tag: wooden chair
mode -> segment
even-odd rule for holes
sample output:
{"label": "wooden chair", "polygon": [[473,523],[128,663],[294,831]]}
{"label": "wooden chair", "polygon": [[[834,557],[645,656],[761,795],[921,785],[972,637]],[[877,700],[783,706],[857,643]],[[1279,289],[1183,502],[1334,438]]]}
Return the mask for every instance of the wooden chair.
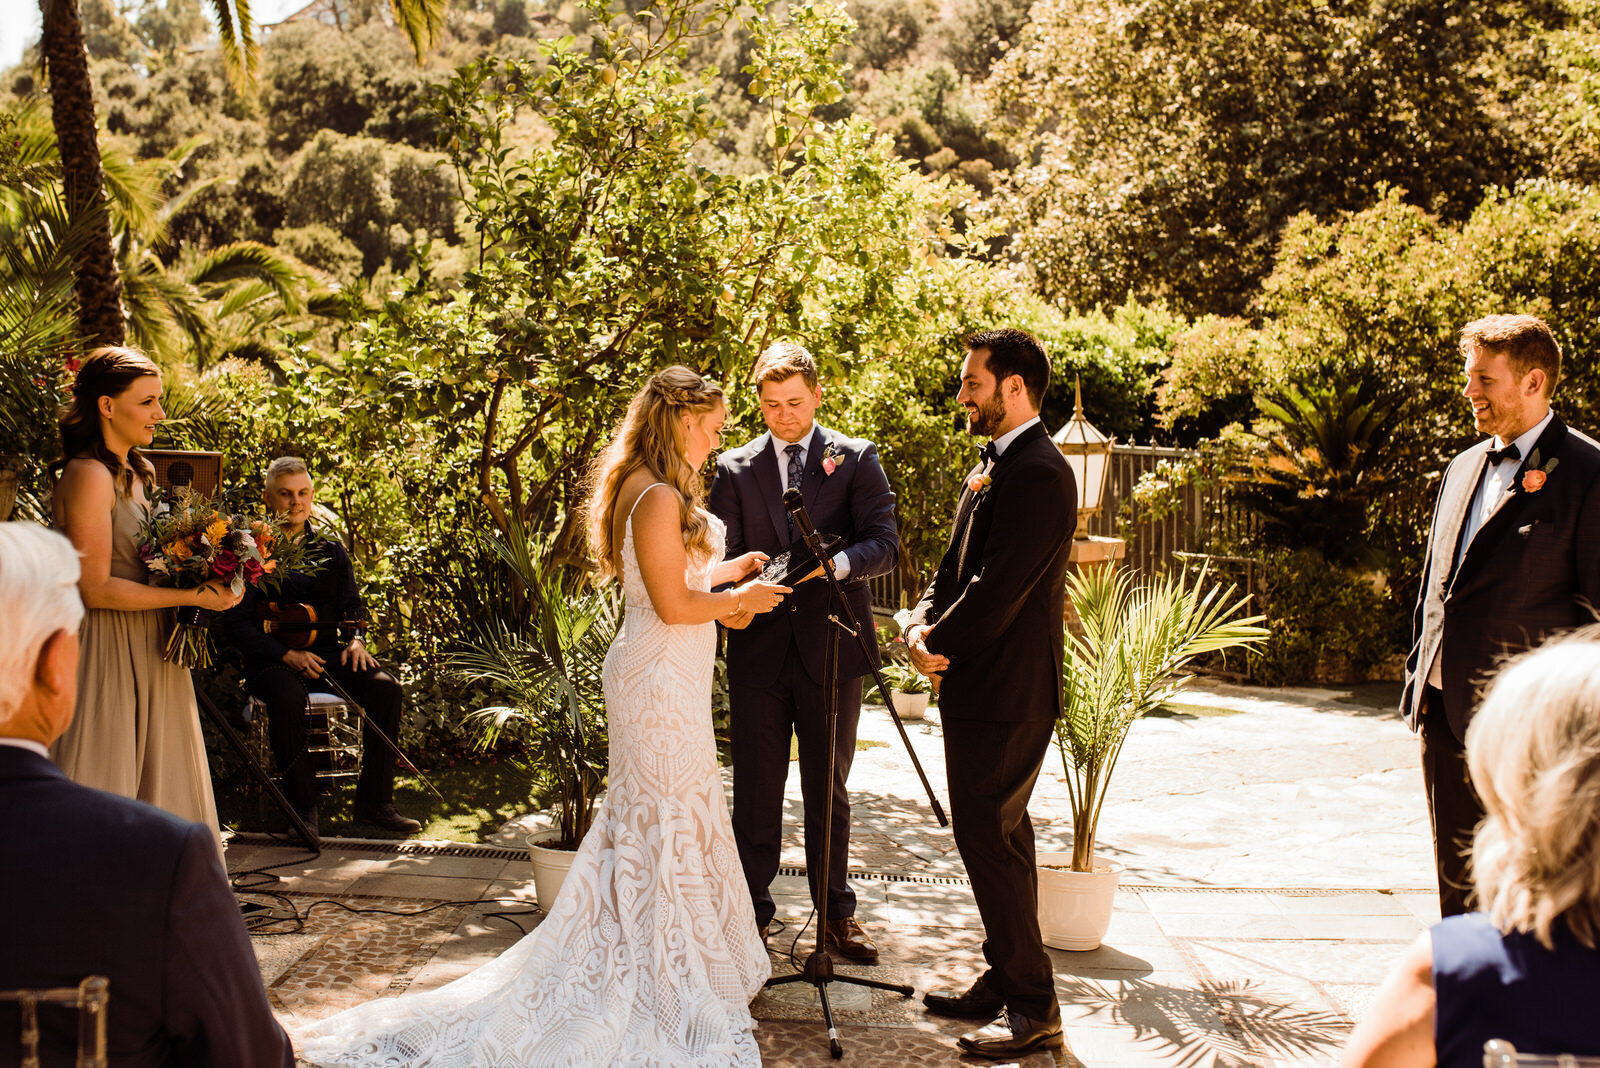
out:
{"label": "wooden chair", "polygon": [[77,1009],[79,1025],[75,1068],[108,1068],[106,1012],[109,996],[109,982],[105,977],[91,976],[75,987],[0,991],[0,1002],[15,1002],[20,1006],[22,1055],[19,1068],[40,1068],[38,1010],[39,1004],[54,1005]]}
{"label": "wooden chair", "polygon": [[1519,1053],[1510,1042],[1499,1039],[1491,1039],[1484,1044],[1483,1061],[1484,1068],[1600,1068],[1600,1057],[1565,1054],[1543,1055]]}

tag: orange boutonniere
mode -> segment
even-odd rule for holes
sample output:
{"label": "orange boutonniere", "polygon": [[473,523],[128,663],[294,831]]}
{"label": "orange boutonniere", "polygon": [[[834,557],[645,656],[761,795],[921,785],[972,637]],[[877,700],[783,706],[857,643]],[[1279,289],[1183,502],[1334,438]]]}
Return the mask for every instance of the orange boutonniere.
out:
{"label": "orange boutonniere", "polygon": [[968,489],[975,494],[980,494],[985,491],[992,482],[992,478],[989,472],[992,465],[970,477],[967,481]]}
{"label": "orange boutonniere", "polygon": [[1538,449],[1534,449],[1530,456],[1523,472],[1520,484],[1523,492],[1534,493],[1542,489],[1559,462],[1559,458],[1552,458],[1542,466]]}

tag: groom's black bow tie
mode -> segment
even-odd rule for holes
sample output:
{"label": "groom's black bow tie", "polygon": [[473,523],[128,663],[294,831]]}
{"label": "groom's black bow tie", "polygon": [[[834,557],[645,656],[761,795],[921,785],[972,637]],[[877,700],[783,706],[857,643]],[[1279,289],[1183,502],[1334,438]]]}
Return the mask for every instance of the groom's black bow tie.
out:
{"label": "groom's black bow tie", "polygon": [[981,464],[988,464],[994,461],[997,457],[997,452],[993,440],[984,444],[980,452],[979,460]]}
{"label": "groom's black bow tie", "polygon": [[1490,466],[1497,465],[1507,460],[1518,460],[1522,457],[1518,447],[1514,442],[1501,449],[1492,449],[1487,452],[1487,459]]}

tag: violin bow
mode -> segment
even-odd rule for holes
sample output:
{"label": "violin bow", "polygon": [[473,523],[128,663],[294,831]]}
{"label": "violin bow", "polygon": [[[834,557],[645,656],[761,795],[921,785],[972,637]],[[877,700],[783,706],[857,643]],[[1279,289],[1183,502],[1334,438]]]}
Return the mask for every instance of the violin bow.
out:
{"label": "violin bow", "polygon": [[324,671],[317,681],[329,685],[335,693],[350,706],[360,711],[366,728],[370,730],[380,738],[395,755],[403,766],[418,778],[438,800],[445,801],[444,796],[401,750],[396,743],[383,732],[366,712],[363,706],[356,702],[328,672]]}

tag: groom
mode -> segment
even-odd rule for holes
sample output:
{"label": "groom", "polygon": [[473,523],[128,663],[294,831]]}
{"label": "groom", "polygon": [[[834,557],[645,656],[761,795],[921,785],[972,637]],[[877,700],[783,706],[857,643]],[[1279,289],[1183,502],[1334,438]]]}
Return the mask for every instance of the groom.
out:
{"label": "groom", "polygon": [[[801,541],[782,499],[786,488],[798,487],[817,532],[842,538],[846,546],[832,561],[857,622],[868,630],[870,663],[854,637],[842,636],[839,648],[836,732],[829,738],[824,723],[825,690],[824,663],[831,590],[822,578],[799,582],[778,610],[753,617],[747,628],[729,630],[727,659],[730,691],[734,791],[733,830],[760,929],[765,936],[776,911],[769,885],[778,871],[791,732],[797,739],[805,823],[804,836],[812,902],[821,901],[823,809],[828,790],[833,796],[827,915],[823,919],[824,945],[852,962],[876,964],[878,950],[855,919],[856,897],[846,880],[850,811],[846,782],[854,752],[864,676],[879,664],[867,578],[891,571],[899,554],[892,493],[872,442],[841,435],[814,422],[822,394],[814,360],[800,344],[778,343],[761,354],[752,373],[768,433],[720,456],[708,499],[709,510],[727,524],[726,553],[730,559],[755,549],[773,557]],[[830,747],[836,764],[831,782],[826,773]]]}
{"label": "groom", "polygon": [[1034,837],[1027,806],[1061,710],[1066,575],[1078,498],[1072,471],[1037,416],[1049,379],[1049,361],[1039,341],[1019,329],[996,329],[970,335],[957,401],[966,409],[970,434],[990,439],[964,485],[947,551],[904,632],[913,664],[938,684],[955,841],[969,874],[986,936],[983,948],[989,967],[964,994],[925,994],[926,1011],[959,1018],[992,1019],[1005,1009],[1006,1019],[959,1040],[964,1050],[997,1060],[1064,1046],[1051,965],[1038,926]]}

